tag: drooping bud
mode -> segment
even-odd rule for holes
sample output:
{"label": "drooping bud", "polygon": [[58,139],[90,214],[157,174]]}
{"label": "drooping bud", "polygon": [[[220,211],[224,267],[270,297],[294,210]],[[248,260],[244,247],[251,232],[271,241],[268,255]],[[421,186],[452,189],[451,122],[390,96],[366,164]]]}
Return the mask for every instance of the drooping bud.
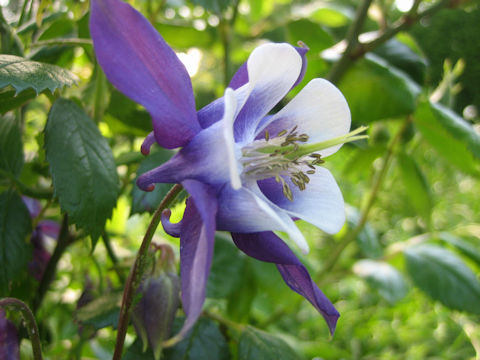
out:
{"label": "drooping bud", "polygon": [[[176,273],[173,249],[168,245],[153,245],[153,252],[157,259],[153,262],[152,267],[143,280],[139,287],[139,292],[142,297],[136,305],[133,311],[133,323],[138,336],[142,339],[144,352],[149,346],[153,351],[156,360],[160,359],[162,349],[161,344],[163,340],[167,339],[170,335],[176,312],[180,304],[180,279]],[[160,256],[156,255],[160,252]]]}
{"label": "drooping bud", "polygon": [[4,310],[0,308],[0,359],[7,360],[19,360],[19,342],[15,325],[6,318]]}

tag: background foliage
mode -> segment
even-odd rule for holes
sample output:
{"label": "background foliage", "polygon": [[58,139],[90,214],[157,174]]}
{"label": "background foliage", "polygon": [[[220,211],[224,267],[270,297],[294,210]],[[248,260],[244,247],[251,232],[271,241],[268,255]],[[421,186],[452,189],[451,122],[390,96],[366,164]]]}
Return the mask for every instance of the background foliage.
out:
{"label": "background foliage", "polygon": [[[289,1],[285,0],[139,0],[129,1],[149,19],[185,63],[191,75],[198,108],[220,96],[234,71],[245,61],[252,48],[265,41],[296,43],[301,40],[310,48],[305,82],[292,91],[290,98],[312,78],[324,76],[337,83],[351,105],[353,127],[368,125],[369,140],[346,145],[324,164],[334,173],[346,200],[348,221],[340,233],[330,237],[307,223],[298,222],[313,251],[303,258],[317,283],[342,313],[334,338],[329,337],[327,328],[317,312],[284,284],[273,266],[242,256],[225,234],[218,233],[205,313],[187,339],[164,351],[164,359],[480,359],[480,219],[480,119],[478,113],[480,106],[480,8],[477,1],[441,0],[408,1],[376,0]],[[143,137],[152,129],[147,112],[110,86],[95,59],[88,29],[89,4],[85,1],[61,0],[1,0],[0,23],[1,44],[0,71],[0,297],[17,297],[31,306],[39,326],[44,356],[49,359],[108,359],[112,356],[122,290],[134,257],[152,214],[170,187],[164,185],[147,195],[134,186],[135,177],[171,157],[172,152],[157,148],[152,156],[144,159],[138,151]],[[38,244],[33,239],[46,219],[62,225],[58,236],[45,238],[41,248],[48,253],[39,267]],[[7,316],[19,330],[22,359],[32,357],[28,338],[19,314],[9,306]],[[124,359],[152,359],[130,328]],[[158,229],[154,241],[172,244],[178,256],[178,241]],[[21,196],[40,200],[40,212],[31,215]],[[174,219],[180,220],[184,207],[181,198],[172,210]],[[180,309],[173,332],[182,324]]]}

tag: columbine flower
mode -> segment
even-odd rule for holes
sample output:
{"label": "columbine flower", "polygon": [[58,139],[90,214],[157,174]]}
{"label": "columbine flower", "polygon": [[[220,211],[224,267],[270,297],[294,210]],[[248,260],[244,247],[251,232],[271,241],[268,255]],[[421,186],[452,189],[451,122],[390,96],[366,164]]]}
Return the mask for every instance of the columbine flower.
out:
{"label": "columbine flower", "polygon": [[304,253],[308,251],[307,243],[295,224],[294,219],[303,219],[330,233],[338,232],[344,222],[344,205],[341,193],[333,177],[328,170],[320,166],[325,157],[337,151],[341,144],[355,139],[356,132],[348,134],[350,126],[350,113],[346,102],[339,90],[326,80],[314,79],[276,115],[268,115],[273,107],[302,79],[305,69],[305,49],[285,44],[267,44],[259,46],[235,75],[222,97],[197,112],[190,79],[184,67],[173,51],[143,16],[129,5],[118,0],[92,0],[90,27],[97,58],[109,80],[123,93],[146,108],[152,116],[153,130],[142,146],[142,152],[147,155],[153,142],[167,148],[182,148],[170,161],[139,177],[137,185],[146,191],[153,190],[155,183],[181,183],[190,194],[183,219],[179,224],[170,224],[167,212],[162,221],[166,231],[180,239],[182,298],[186,319],[180,336],[190,329],[200,314],[205,297],[205,289],[213,255],[215,229],[230,231],[237,247],[255,259],[275,263],[288,286],[306,298],[324,316],[332,334],[339,316],[335,308],[311,279],[306,269],[286,244],[272,230],[285,231]]}

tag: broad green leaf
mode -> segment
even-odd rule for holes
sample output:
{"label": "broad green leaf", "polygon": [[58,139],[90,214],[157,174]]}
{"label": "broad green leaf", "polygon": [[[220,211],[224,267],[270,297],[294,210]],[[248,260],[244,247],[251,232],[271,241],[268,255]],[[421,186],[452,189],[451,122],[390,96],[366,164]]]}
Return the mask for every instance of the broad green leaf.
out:
{"label": "broad green leaf", "polygon": [[[216,323],[207,319],[201,318],[189,333],[187,337],[172,348],[167,348],[162,359],[167,360],[228,360],[231,358],[227,341],[220,331]],[[175,321],[173,333],[179,332],[180,327],[178,322]]]}
{"label": "broad green leaf", "polygon": [[244,265],[245,258],[233,243],[233,241],[225,235],[218,233],[215,239],[215,247],[214,252],[215,256],[213,257],[211,271],[207,284],[207,297],[222,298],[226,297],[233,292],[243,275],[241,271]]}
{"label": "broad green leaf", "polygon": [[416,102],[416,98],[419,92],[419,88],[407,75],[393,67],[378,57],[370,54],[366,58],[356,62],[345,74],[338,86],[348,101],[352,115],[352,120],[356,123],[368,123],[372,121],[409,115],[415,111]]}
{"label": "broad green leaf", "polygon": [[378,290],[379,293],[384,299],[393,304],[403,298],[407,292],[407,285],[402,275],[393,267],[387,263],[380,261],[366,260],[361,260],[356,263],[353,268],[354,272],[359,276],[363,278],[373,287]]}
{"label": "broad green leaf", "polygon": [[430,188],[425,177],[414,158],[402,152],[398,156],[398,162],[402,180],[404,183],[409,202],[420,216],[426,221],[427,225],[430,223],[431,215],[433,204]]}
{"label": "broad green leaf", "polygon": [[422,135],[438,153],[448,161],[463,171],[473,175],[480,176],[480,137],[470,125],[452,111],[438,104],[433,104],[429,102],[423,102],[419,107],[415,114],[415,124]]}
{"label": "broad green leaf", "polygon": [[138,176],[133,182],[132,193],[132,203],[131,214],[148,212],[153,213],[157,208],[164,197],[173,186],[170,184],[155,184],[155,189],[150,192],[146,192],[138,188],[136,181],[140,175],[154,168],[159,166],[170,159],[174,152],[162,149],[158,151],[153,152],[149,155],[141,162],[137,172]]}
{"label": "broad green leaf", "polygon": [[420,56],[412,50],[405,44],[395,39],[391,39],[373,51],[381,57],[397,68],[403,71],[418,83],[422,84],[426,70],[427,64],[424,58]]}
{"label": "broad green leaf", "polygon": [[0,114],[4,114],[9,111],[21,106],[30,100],[37,96],[35,90],[31,89],[26,90],[21,92],[17,94],[16,90],[5,90],[0,92]]}
{"label": "broad green leaf", "polygon": [[30,215],[20,196],[11,190],[0,194],[0,289],[0,297],[9,296],[9,291],[10,283],[20,275],[26,266],[31,256],[31,249],[27,237],[31,230],[31,222]]}
{"label": "broad green leaf", "polygon": [[321,51],[334,45],[334,42],[331,36],[319,25],[306,19],[302,19],[288,23],[287,28],[288,39],[289,43],[296,45],[300,41],[304,42],[310,49],[311,53],[315,56]]}
{"label": "broad green leaf", "polygon": [[76,312],[76,320],[80,322],[83,325],[89,325],[97,330],[109,326],[116,328],[118,321],[121,306],[122,292],[113,292],[102,295],[85,305],[79,308]]}
{"label": "broad green leaf", "polygon": [[439,239],[453,246],[458,249],[461,253],[472,260],[480,266],[480,245],[477,238],[475,241],[469,241],[461,237],[456,236],[450,233],[442,232],[438,234]]}
{"label": "broad green leaf", "polygon": [[24,163],[22,138],[18,122],[15,118],[10,117],[6,117],[0,120],[0,170],[3,170],[16,177],[20,174]]}
{"label": "broad green leaf", "polygon": [[55,102],[50,111],[45,131],[45,141],[46,157],[49,164],[56,196],[58,197],[62,210],[68,213],[71,221],[91,235],[94,245],[103,230],[106,221],[111,215],[116,202],[118,191],[118,178],[112,152],[106,141],[93,122],[77,104],[65,99],[60,99]]}
{"label": "broad green leaf", "polygon": [[281,339],[275,336],[250,326],[247,327],[240,337],[238,348],[238,360],[245,360],[257,359],[268,360],[276,360],[280,359],[285,360],[299,360],[300,358],[292,348],[285,342]]}
{"label": "broad green leaf", "polygon": [[459,258],[451,252],[443,248],[432,245],[421,245],[408,248],[404,251],[408,273],[416,285],[434,299],[439,301],[446,306],[453,309],[469,312],[476,314],[480,314],[480,281],[467,265]]}
{"label": "broad green leaf", "polygon": [[10,85],[14,87],[17,93],[29,88],[34,89],[37,94],[46,89],[50,90],[52,93],[58,88],[75,84],[77,79],[75,75],[64,69],[54,65],[36,62],[20,57],[9,55],[0,55],[0,88]]}

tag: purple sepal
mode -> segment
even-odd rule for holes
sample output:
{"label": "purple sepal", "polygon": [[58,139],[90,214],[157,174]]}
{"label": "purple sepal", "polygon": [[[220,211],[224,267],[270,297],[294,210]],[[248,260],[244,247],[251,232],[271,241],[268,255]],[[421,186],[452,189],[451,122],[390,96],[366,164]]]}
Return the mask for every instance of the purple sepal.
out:
{"label": "purple sepal", "polygon": [[146,138],[144,140],[141,146],[141,152],[143,155],[147,155],[150,153],[150,149],[152,145],[156,142],[154,133],[152,130],[152,132],[148,134]]}
{"label": "purple sepal", "polygon": [[[239,88],[248,82],[248,77],[247,62],[244,62],[237,71],[232,78],[228,86],[229,87],[235,90]],[[307,62],[306,53],[310,50],[305,44],[301,43],[302,47],[295,47],[295,48],[302,58],[302,66],[300,74],[298,78],[292,87],[292,88],[298,85],[302,81],[306,71],[307,66]]]}
{"label": "purple sepal", "polygon": [[23,196],[22,195],[22,199],[28,210],[31,218],[35,218],[36,217],[40,214],[41,210],[41,205],[38,200],[29,197]]}
{"label": "purple sepal", "polygon": [[15,325],[6,318],[4,310],[0,308],[0,359],[5,360],[20,360],[19,351],[19,342]]}
{"label": "purple sepal", "polygon": [[136,102],[144,106],[151,113],[156,141],[164,148],[175,148],[185,145],[201,129],[196,116],[195,102],[190,78],[184,66],[180,61],[175,53],[147,20],[137,11],[128,4],[119,0],[91,0],[90,30],[97,59],[109,80],[117,89]]}
{"label": "purple sepal", "polygon": [[232,233],[233,240],[237,247],[248,255],[259,260],[276,264],[279,271],[287,285],[293,290],[306,298],[322,315],[326,321],[332,335],[334,333],[337,321],[340,315],[328,298],[324,295],[318,287],[312,280],[307,270],[286,244],[277,236],[272,232],[261,232],[259,233]]}
{"label": "purple sepal", "polygon": [[207,281],[210,271],[213,253],[215,229],[215,218],[217,210],[217,203],[214,190],[208,186],[195,180],[186,180],[182,184],[191,196],[187,201],[187,205],[182,222],[180,238],[180,263],[182,287],[182,303],[186,318],[182,328],[179,333],[179,336],[185,336],[197,320],[201,313],[206,294],[206,289]]}
{"label": "purple sepal", "polygon": [[164,229],[167,234],[174,237],[180,237],[181,231],[181,222],[175,223],[171,223],[170,220],[171,213],[170,209],[167,209],[162,212],[161,217],[161,222]]}

